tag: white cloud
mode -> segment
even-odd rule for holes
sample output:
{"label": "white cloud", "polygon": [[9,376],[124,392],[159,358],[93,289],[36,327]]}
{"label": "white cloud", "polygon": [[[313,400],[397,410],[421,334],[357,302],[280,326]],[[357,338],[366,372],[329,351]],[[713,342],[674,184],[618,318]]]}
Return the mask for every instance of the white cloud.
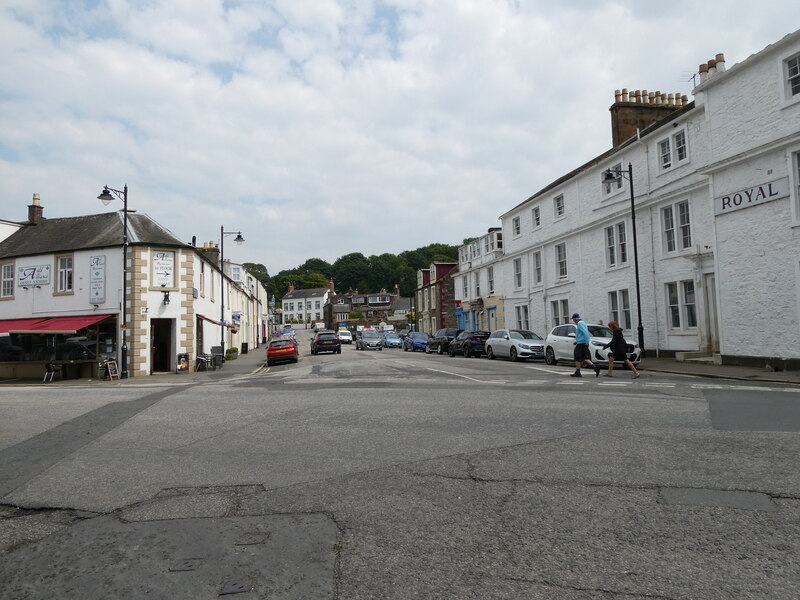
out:
{"label": "white cloud", "polygon": [[349,252],[397,252],[436,242],[455,243],[497,224],[497,216],[568,171],[611,147],[608,108],[618,87],[690,93],[689,73],[718,52],[725,52],[730,66],[788,33],[774,14],[793,14],[789,1],[734,2],[721,12],[715,5],[680,2],[657,6],[629,1],[553,3],[520,1],[330,0],[319,2],[236,0],[110,0],[101,4],[10,0],[0,10],[0,193],[4,219],[23,219],[32,192],[41,192],[46,216],[66,216],[106,210],[94,199],[102,186],[130,185],[130,203],[185,239],[216,240],[220,225],[242,231],[247,243],[230,251],[234,259],[264,263],[273,274],[316,255],[330,261]]}

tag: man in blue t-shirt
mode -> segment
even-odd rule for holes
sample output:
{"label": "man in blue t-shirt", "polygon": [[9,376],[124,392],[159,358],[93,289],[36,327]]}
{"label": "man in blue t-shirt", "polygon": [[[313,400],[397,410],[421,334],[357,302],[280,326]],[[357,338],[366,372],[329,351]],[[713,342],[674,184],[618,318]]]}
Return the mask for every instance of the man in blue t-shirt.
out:
{"label": "man in blue t-shirt", "polygon": [[587,326],[578,313],[574,313],[571,318],[576,325],[576,334],[574,354],[574,358],[576,366],[576,372],[570,375],[572,377],[582,377],[581,370],[581,366],[586,363],[595,370],[595,375],[599,376],[600,370],[600,366],[592,362],[589,348],[590,336]]}

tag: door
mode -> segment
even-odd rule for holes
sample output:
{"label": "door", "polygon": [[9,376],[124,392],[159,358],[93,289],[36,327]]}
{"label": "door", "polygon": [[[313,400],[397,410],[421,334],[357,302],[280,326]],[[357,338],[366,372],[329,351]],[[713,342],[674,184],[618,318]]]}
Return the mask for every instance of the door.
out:
{"label": "door", "polygon": [[172,332],[174,320],[170,319],[151,319],[151,334],[150,338],[151,348],[151,373],[164,372],[169,372],[173,370],[172,365]]}

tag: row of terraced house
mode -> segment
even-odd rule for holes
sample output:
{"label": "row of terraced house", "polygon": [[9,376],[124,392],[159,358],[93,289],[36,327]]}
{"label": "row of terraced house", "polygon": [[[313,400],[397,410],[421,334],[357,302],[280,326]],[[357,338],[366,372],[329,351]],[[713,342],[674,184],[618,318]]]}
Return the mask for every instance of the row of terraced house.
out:
{"label": "row of terraced house", "polygon": [[[430,331],[446,326],[491,330],[503,327],[530,329],[543,335],[578,311],[588,322],[618,321],[634,341],[640,334],[646,355],[705,355],[727,364],[762,364],[776,368],[800,368],[800,31],[796,31],[728,69],[721,54],[701,65],[691,103],[684,95],[618,90],[611,108],[612,148],[565,174],[499,216],[500,227],[494,227],[460,248],[458,264],[438,264],[417,274],[418,328]],[[452,290],[452,302],[441,302],[448,285]]]}

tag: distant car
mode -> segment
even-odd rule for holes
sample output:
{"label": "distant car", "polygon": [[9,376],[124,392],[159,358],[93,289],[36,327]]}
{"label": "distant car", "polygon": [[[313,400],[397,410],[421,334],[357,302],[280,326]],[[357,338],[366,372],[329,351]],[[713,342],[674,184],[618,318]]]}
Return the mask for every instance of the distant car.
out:
{"label": "distant car", "polygon": [[339,330],[338,333],[339,338],[342,344],[352,344],[353,341],[353,337],[351,332],[347,330]]}
{"label": "distant car", "polygon": [[409,329],[405,328],[406,329],[402,329],[397,332],[400,338],[404,340],[410,331]]}
{"label": "distant car", "polygon": [[490,360],[499,357],[508,358],[512,361],[522,360],[530,358],[537,359],[544,359],[544,339],[533,331],[516,329],[500,329],[491,333],[485,344],[485,353]]}
{"label": "distant car", "polygon": [[323,331],[315,334],[311,341],[311,354],[316,355],[322,352],[330,352],[341,353],[341,343],[337,334],[332,331]]}
{"label": "distant car", "polygon": [[485,343],[492,332],[487,331],[473,330],[466,330],[461,333],[449,344],[448,355],[453,358],[456,354],[461,354],[465,357],[477,357],[485,353]]}
{"label": "distant car", "polygon": [[379,332],[375,330],[363,330],[357,334],[355,345],[356,343],[356,350],[366,350],[373,349],[382,350],[383,348],[382,338]]}
{"label": "distant car", "polygon": [[[576,325],[571,323],[555,327],[545,339],[545,359],[548,364],[554,365],[561,361],[574,363],[574,353],[576,329]],[[608,356],[610,348],[603,349],[603,345],[609,343],[613,334],[611,330],[606,325],[587,324],[590,335],[589,349],[592,362],[600,364],[608,364]],[[635,366],[641,361],[641,351],[635,343],[631,336],[626,336],[627,346],[627,357]]]}
{"label": "distant car", "polygon": [[443,328],[440,329],[430,336],[428,344],[427,351],[431,353],[435,352],[440,355],[448,352],[450,342],[459,334],[464,330],[453,328]]}
{"label": "distant car", "polygon": [[429,338],[429,334],[425,332],[418,332],[414,331],[408,333],[403,341],[403,350],[413,352],[418,350],[422,351],[426,350]]}
{"label": "distant car", "polygon": [[299,351],[298,344],[293,336],[286,335],[279,338],[271,340],[267,349],[267,364],[270,366],[278,362],[287,361],[297,363],[299,359]]}
{"label": "distant car", "polygon": [[383,334],[382,339],[383,347],[390,348],[400,348],[402,345],[402,340],[398,334],[394,331],[390,331]]}

